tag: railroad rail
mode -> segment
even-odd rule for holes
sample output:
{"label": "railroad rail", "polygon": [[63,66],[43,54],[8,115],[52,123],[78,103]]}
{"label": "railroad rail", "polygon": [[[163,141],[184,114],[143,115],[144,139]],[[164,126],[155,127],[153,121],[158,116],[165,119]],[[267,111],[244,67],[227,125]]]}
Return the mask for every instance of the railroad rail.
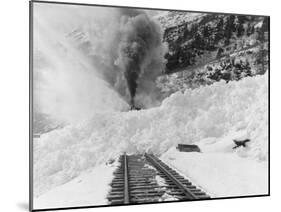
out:
{"label": "railroad rail", "polygon": [[128,155],[125,153],[119,157],[120,165],[114,173],[114,178],[111,183],[111,190],[107,197],[109,204],[114,205],[132,204],[141,203],[149,203],[165,201],[190,200],[207,199],[211,198],[204,192],[195,186],[187,179],[182,176],[155,156],[153,154],[135,155]]}

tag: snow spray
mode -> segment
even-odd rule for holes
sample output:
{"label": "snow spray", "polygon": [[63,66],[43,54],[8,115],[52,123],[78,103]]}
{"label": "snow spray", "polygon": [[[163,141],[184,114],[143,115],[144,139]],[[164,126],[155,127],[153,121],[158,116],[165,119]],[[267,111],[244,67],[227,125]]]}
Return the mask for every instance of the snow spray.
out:
{"label": "snow spray", "polygon": [[113,8],[55,5],[37,4],[34,16],[34,64],[33,68],[34,74],[34,98],[35,110],[41,113],[48,114],[57,119],[68,122],[79,121],[89,118],[96,112],[113,111],[127,111],[130,104],[145,108],[155,106],[161,102],[161,93],[155,85],[155,80],[161,73],[165,66],[164,55],[168,49],[166,44],[162,42],[163,32],[157,21],[143,10]]}

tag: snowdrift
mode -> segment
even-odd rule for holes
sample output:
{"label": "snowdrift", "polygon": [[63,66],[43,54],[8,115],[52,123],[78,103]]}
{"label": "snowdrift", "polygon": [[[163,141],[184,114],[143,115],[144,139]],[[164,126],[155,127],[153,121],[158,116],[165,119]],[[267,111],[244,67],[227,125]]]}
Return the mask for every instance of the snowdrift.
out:
{"label": "snowdrift", "polygon": [[[160,107],[147,110],[124,112],[115,112],[97,113],[89,119],[79,124],[65,127],[42,135],[40,139],[34,141],[34,171],[35,195],[37,196],[56,186],[67,182],[92,167],[105,162],[111,158],[115,158],[123,151],[130,153],[146,151],[161,155],[179,143],[199,143],[204,151],[215,151],[228,152],[232,151],[243,157],[253,158],[254,160],[263,161],[267,160],[268,124],[268,75],[264,75],[226,83],[222,81],[209,86],[203,87],[193,90],[187,90],[183,93],[178,92],[165,99]],[[232,139],[242,138],[246,137],[252,140],[246,149],[232,150]],[[209,148],[213,145],[223,148]],[[220,145],[223,140],[226,144]]]}
{"label": "snowdrift", "polygon": [[175,169],[182,175],[190,180],[195,185],[200,188],[213,198],[216,197],[237,197],[255,195],[265,195],[269,193],[268,182],[268,164],[266,161],[262,162],[258,162],[249,158],[243,158],[236,154],[221,152],[200,153],[194,152],[187,153],[185,152],[179,152],[174,148],[172,148],[162,155],[161,158],[167,164]]}

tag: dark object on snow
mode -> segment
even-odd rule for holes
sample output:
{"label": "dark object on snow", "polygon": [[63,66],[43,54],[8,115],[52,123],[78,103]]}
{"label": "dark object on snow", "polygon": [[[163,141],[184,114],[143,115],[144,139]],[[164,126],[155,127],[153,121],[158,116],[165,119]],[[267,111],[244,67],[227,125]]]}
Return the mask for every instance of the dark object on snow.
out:
{"label": "dark object on snow", "polygon": [[140,110],[142,109],[134,105],[132,105],[131,108],[131,110]]}
{"label": "dark object on snow", "polygon": [[180,144],[178,144],[177,149],[181,152],[201,152],[200,148],[196,145]]}
{"label": "dark object on snow", "polygon": [[114,163],[116,161],[113,159],[109,159],[106,163],[106,165],[110,164],[109,165]]}
{"label": "dark object on snow", "polygon": [[130,110],[141,110],[142,108],[136,106],[134,102],[134,99],[132,99],[130,103],[131,107]]}
{"label": "dark object on snow", "polygon": [[239,141],[237,140],[233,140],[236,145],[236,146],[232,148],[235,149],[241,146],[246,147],[246,143],[251,141],[249,140],[251,139],[246,139],[244,140]]}

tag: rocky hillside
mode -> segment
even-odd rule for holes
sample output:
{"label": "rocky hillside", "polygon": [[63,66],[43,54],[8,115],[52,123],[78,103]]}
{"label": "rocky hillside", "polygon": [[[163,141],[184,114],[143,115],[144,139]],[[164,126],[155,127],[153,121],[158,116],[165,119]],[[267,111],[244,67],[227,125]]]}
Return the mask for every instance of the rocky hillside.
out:
{"label": "rocky hillside", "polygon": [[[179,84],[177,89],[185,87],[197,87],[201,85],[210,84],[216,81],[223,80],[227,81],[234,80],[238,80],[246,76],[251,76],[259,74],[264,74],[268,68],[268,57],[269,19],[266,17],[255,16],[216,14],[195,13],[175,12],[171,11],[157,17],[159,21],[164,29],[164,41],[168,43],[169,51],[166,55],[167,63],[164,73],[170,75],[165,75],[159,78],[158,83],[165,84],[166,89],[169,84]],[[176,73],[171,76],[172,73]]]}

